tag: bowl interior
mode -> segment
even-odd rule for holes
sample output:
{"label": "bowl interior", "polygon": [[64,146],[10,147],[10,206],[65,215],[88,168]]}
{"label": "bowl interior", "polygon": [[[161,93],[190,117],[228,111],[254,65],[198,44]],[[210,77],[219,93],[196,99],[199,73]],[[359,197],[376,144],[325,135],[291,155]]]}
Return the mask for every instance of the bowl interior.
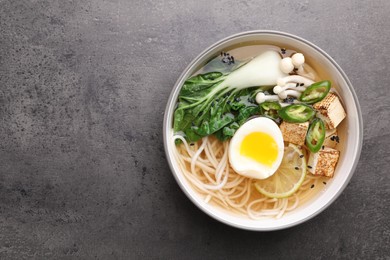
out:
{"label": "bowl interior", "polygon": [[[352,175],[360,154],[362,139],[362,122],[360,109],[357,99],[350,82],[344,73],[331,57],[313,44],[295,36],[280,32],[264,31],[256,31],[234,35],[215,44],[203,52],[190,64],[177,81],[169,99],[164,118],[164,141],[167,158],[174,176],[184,192],[200,209],[214,218],[229,225],[244,229],[265,231],[281,229],[293,226],[309,219],[319,213],[332,203],[344,189]],[[174,110],[178,94],[182,85],[187,78],[198,70],[209,60],[222,51],[226,51],[245,45],[274,45],[304,53],[307,63],[320,75],[321,79],[330,79],[342,99],[348,117],[338,126],[338,131],[341,141],[337,149],[341,151],[335,174],[310,201],[300,206],[292,212],[286,213],[281,219],[274,219],[254,220],[237,215],[210,204],[205,203],[200,195],[194,191],[184,176],[180,171],[172,153],[175,145],[170,141],[173,134],[172,127]]]}

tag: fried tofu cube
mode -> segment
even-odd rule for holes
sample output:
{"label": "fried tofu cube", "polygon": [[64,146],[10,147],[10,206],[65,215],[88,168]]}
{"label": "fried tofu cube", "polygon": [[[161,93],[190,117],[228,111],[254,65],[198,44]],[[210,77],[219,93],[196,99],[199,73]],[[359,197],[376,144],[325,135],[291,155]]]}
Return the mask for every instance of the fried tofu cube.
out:
{"label": "fried tofu cube", "polygon": [[337,134],[337,129],[335,128],[333,129],[328,129],[326,130],[325,139],[323,145],[323,146],[335,149],[339,141],[339,138]]}
{"label": "fried tofu cube", "polygon": [[280,129],[282,133],[284,141],[292,143],[298,145],[304,145],[305,141],[306,134],[309,126],[309,122],[301,123],[290,123],[283,121],[280,126]]}
{"label": "fried tofu cube", "polygon": [[327,129],[331,129],[336,128],[339,123],[346,117],[346,114],[344,109],[337,95],[333,93],[329,93],[324,99],[312,105],[318,111],[317,113],[317,117],[321,118],[325,122],[326,126]]}
{"label": "fried tofu cube", "polygon": [[325,147],[325,148],[316,153],[310,153],[309,159],[308,162],[308,170],[314,175],[319,175],[329,177],[333,177],[335,169],[336,166],[339,158],[340,152],[337,150],[331,148]]}

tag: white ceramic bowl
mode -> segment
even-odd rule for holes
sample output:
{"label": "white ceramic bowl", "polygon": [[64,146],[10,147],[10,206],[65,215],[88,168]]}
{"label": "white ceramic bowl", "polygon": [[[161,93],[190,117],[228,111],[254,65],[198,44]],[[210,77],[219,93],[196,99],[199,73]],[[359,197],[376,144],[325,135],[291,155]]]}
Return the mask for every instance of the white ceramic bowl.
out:
{"label": "white ceramic bowl", "polygon": [[[170,167],[176,180],[181,188],[190,200],[203,211],[215,219],[224,223],[238,228],[257,231],[268,231],[288,228],[306,221],[318,214],[331,204],[341,193],[347,185],[353,174],[361,152],[363,133],[363,123],[359,104],[356,95],[350,82],[345,74],[336,62],[327,54],[314,44],[294,35],[276,31],[249,31],[230,36],[210,46],[191,62],[178,79],[170,95],[165,112],[163,129],[165,150]],[[247,43],[256,44],[271,44],[304,53],[307,61],[314,69],[323,71],[321,78],[331,80],[333,85],[337,90],[343,101],[347,116],[338,128],[341,143],[338,147],[341,153],[334,177],[328,181],[327,185],[308,202],[291,212],[287,213],[280,219],[274,219],[254,220],[233,214],[213,205],[207,204],[192,188],[180,170],[174,158],[173,152],[174,146],[170,140],[173,134],[172,126],[173,122],[173,114],[180,89],[186,79],[201,67],[209,60],[214,57],[222,51],[238,45]]]}

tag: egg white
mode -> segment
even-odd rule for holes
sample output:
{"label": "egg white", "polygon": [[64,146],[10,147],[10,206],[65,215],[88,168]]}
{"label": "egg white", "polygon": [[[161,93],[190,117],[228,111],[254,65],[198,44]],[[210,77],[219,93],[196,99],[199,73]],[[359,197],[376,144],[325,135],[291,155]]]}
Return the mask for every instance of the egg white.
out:
{"label": "egg white", "polygon": [[[271,119],[264,117],[258,117],[248,121],[237,130],[230,142],[229,147],[229,160],[232,167],[237,173],[246,177],[258,179],[264,179],[273,175],[281,164],[284,152],[284,143],[282,134],[277,124]],[[276,142],[278,149],[278,155],[271,167],[262,164],[250,158],[244,156],[240,154],[240,148],[244,138],[246,136],[254,132],[262,132],[271,136]]]}

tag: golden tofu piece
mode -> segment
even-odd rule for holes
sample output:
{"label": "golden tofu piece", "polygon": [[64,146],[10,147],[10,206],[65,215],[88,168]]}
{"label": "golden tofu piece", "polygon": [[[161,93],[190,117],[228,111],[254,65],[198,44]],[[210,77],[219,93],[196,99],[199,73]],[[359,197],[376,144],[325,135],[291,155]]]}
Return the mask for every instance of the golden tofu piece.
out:
{"label": "golden tofu piece", "polygon": [[310,172],[314,175],[319,175],[329,177],[333,177],[335,169],[336,166],[340,155],[339,151],[331,148],[325,147],[325,148],[316,153],[310,153],[310,154],[307,167],[308,167],[309,172]]}
{"label": "golden tofu piece", "polygon": [[309,126],[309,122],[301,123],[290,123],[283,121],[280,126],[280,129],[282,133],[284,141],[298,145],[304,145],[305,141],[306,134]]}
{"label": "golden tofu piece", "polygon": [[331,129],[336,128],[339,123],[346,117],[346,114],[344,109],[337,95],[333,93],[329,93],[324,99],[312,105],[318,112],[317,113],[317,117],[321,118],[325,122],[326,126],[327,129]]}
{"label": "golden tofu piece", "polygon": [[339,138],[337,134],[337,129],[335,128],[333,129],[328,129],[326,130],[325,139],[323,145],[323,146],[335,149],[339,141]]}

